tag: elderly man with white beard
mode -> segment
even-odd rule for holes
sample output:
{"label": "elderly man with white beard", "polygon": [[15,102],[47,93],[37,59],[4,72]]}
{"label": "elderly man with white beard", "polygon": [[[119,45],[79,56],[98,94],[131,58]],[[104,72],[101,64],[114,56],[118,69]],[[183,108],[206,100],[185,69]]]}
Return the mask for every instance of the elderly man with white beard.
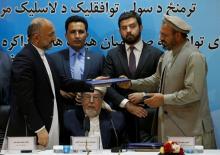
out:
{"label": "elderly man with white beard", "polygon": [[125,124],[124,123],[124,118],[121,112],[112,111],[109,107],[104,101],[103,103],[103,99],[106,89],[107,88],[101,87],[95,87],[95,88],[94,92],[86,92],[82,93],[82,98],[81,98],[83,110],[82,112],[74,110],[68,110],[64,115],[64,124],[66,128],[70,131],[72,137],[73,136],[78,136],[99,137],[100,139],[100,148],[109,149],[113,147],[117,147],[123,143],[119,140],[122,139]]}

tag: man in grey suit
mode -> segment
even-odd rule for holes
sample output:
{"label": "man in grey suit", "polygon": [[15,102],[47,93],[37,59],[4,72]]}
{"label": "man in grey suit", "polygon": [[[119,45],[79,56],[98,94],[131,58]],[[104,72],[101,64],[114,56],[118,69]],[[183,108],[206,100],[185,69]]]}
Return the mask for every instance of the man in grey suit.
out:
{"label": "man in grey suit", "polygon": [[[103,66],[104,58],[104,56],[96,52],[96,53],[88,50],[85,46],[85,42],[88,35],[88,24],[87,20],[83,17],[75,15],[76,16],[71,16],[66,20],[65,24],[65,28],[66,32],[65,36],[67,40],[69,47],[56,53],[51,55],[59,71],[59,74],[70,78],[83,80],[96,78],[96,77],[101,75]],[[75,103],[76,103],[75,98],[75,94],[70,92],[70,93],[64,92],[66,91],[60,90],[61,94],[64,98],[65,104],[66,102],[66,107],[67,109],[74,108],[75,108],[74,102]]]}
{"label": "man in grey suit", "polygon": [[[157,72],[149,78],[135,80],[128,84],[124,84],[120,87],[127,87],[131,86],[132,89],[140,91],[147,90],[150,92],[152,88],[159,87],[161,93],[151,93],[147,94],[150,98],[144,100],[144,103],[151,107],[159,108],[158,122],[159,124],[158,132],[160,141],[165,142],[168,136],[194,136],[197,145],[204,145],[205,148],[215,148],[215,142],[213,126],[208,103],[207,84],[206,80],[207,70],[207,66],[205,58],[187,39],[187,34],[190,32],[191,28],[187,23],[178,17],[165,15],[160,32],[160,39],[163,45],[167,50],[160,60],[158,64]],[[137,94],[133,94],[128,98],[132,101],[138,100],[141,98]]]}
{"label": "man in grey suit", "polygon": [[[141,17],[137,13],[133,11],[129,11],[121,14],[118,21],[118,24],[121,36],[124,43],[109,51],[106,57],[103,71],[103,75],[108,76],[114,78],[124,75],[132,79],[142,78],[150,76],[155,73],[158,61],[162,53],[159,49],[153,47],[145,43],[141,38],[141,34],[143,27]],[[152,126],[152,122],[153,118],[151,116],[143,106],[143,104],[137,103],[133,103],[127,98],[130,93],[133,93],[133,90],[123,90],[116,86],[113,86],[108,89],[106,96],[106,100],[113,104],[114,108],[118,108],[118,109],[123,111],[126,117],[126,120],[128,139],[129,142],[135,142],[148,141],[154,136],[154,132]]]}

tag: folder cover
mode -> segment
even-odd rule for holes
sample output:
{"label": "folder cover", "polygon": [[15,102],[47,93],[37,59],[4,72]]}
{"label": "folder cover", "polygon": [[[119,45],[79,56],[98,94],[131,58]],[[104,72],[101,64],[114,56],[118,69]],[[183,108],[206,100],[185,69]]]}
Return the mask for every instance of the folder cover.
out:
{"label": "folder cover", "polygon": [[131,81],[129,80],[131,79],[123,78],[111,78],[111,79],[97,80],[96,79],[85,81],[88,83],[94,85],[110,85],[114,83],[118,83]]}
{"label": "folder cover", "polygon": [[127,149],[158,149],[164,144],[162,143],[128,143],[127,145]]}

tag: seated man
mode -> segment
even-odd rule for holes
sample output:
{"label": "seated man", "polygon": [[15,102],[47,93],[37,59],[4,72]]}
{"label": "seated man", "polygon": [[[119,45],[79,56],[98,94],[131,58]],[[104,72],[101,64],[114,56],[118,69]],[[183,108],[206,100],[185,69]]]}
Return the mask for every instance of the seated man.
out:
{"label": "seated man", "polygon": [[[125,122],[122,113],[118,112],[114,112],[104,109],[102,109],[104,102],[103,103],[103,98],[105,90],[104,89],[100,87],[96,87],[94,91],[95,92],[86,92],[82,94],[82,99],[83,113],[80,113],[80,111],[74,110],[68,110],[64,115],[64,124],[67,129],[70,130],[72,136],[82,136],[97,137],[101,137],[100,140],[100,148],[108,149],[113,147],[118,146],[122,143],[118,141],[123,138],[120,138],[125,125],[124,122]],[[88,125],[90,129],[86,128],[85,122],[86,119],[89,119],[88,123],[91,125]]]}

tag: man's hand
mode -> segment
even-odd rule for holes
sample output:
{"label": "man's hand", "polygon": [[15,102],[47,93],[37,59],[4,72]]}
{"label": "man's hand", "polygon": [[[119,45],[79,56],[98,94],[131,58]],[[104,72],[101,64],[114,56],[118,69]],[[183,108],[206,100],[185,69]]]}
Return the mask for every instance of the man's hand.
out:
{"label": "man's hand", "polygon": [[146,110],[140,106],[135,105],[129,102],[127,102],[125,107],[127,110],[127,111],[136,116],[140,118],[144,118],[147,117],[148,114]]}
{"label": "man's hand", "polygon": [[[127,81],[129,82],[121,82],[117,84],[120,88],[127,89],[129,89],[131,86],[131,81]],[[120,78],[127,78],[127,76],[123,75],[121,75]]]}
{"label": "man's hand", "polygon": [[138,91],[137,93],[133,93],[128,95],[128,98],[131,103],[136,104],[137,104],[143,101],[144,94],[141,92],[139,93]]}
{"label": "man's hand", "polygon": [[70,92],[66,92],[62,90],[60,90],[60,93],[64,98],[69,99],[75,99],[73,98],[77,95],[74,93]]}
{"label": "man's hand", "polygon": [[46,147],[47,147],[49,139],[49,135],[46,129],[47,128],[43,128],[42,130],[37,133],[38,140],[38,144],[43,146]]}
{"label": "man's hand", "polygon": [[156,108],[163,105],[164,103],[164,95],[160,93],[149,93],[146,95],[151,97],[149,98],[144,100],[144,103],[148,105],[149,107]]}
{"label": "man's hand", "polygon": [[99,80],[106,80],[111,78],[108,76],[99,76],[94,79]]}
{"label": "man's hand", "polygon": [[78,104],[81,104],[82,102],[82,93],[78,92],[75,99]]}

